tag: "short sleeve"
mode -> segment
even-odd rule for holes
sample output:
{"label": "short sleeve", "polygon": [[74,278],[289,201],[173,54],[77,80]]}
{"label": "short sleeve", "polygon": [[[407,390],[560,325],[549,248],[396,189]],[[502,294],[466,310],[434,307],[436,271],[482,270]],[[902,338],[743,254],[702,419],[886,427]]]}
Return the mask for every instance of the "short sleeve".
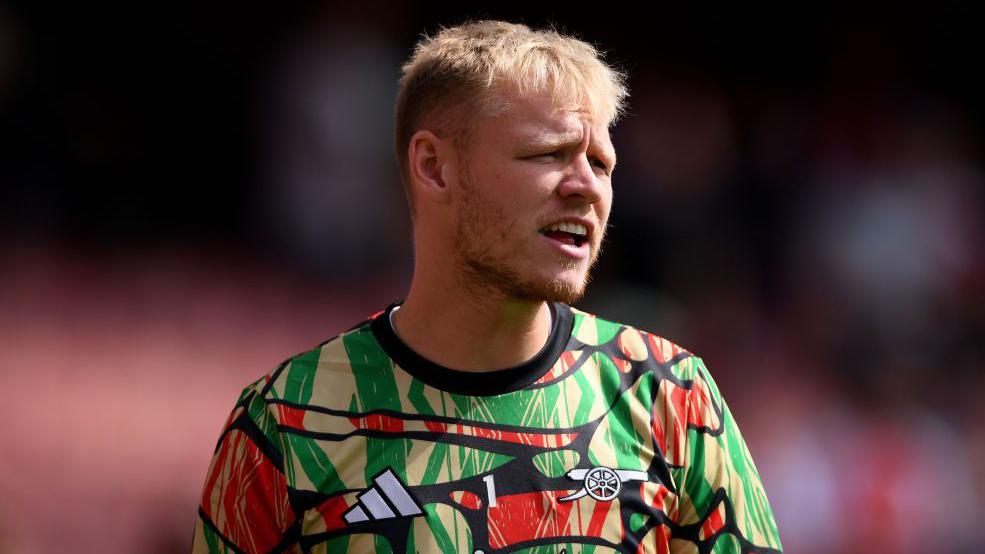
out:
{"label": "short sleeve", "polygon": [[714,380],[700,357],[692,357],[682,362],[687,365],[681,375],[690,383],[685,409],[687,424],[683,462],[683,479],[679,490],[681,499],[677,531],[671,545],[671,551],[692,552],[697,543],[701,552],[731,553],[748,552],[779,552],[782,548],[773,514],[758,472],[738,427]]}
{"label": "short sleeve", "polygon": [[288,495],[282,453],[274,417],[262,395],[265,378],[244,389],[226,422],[209,466],[199,506],[192,547],[192,553],[251,553],[288,551],[297,535],[298,519],[291,506]]}

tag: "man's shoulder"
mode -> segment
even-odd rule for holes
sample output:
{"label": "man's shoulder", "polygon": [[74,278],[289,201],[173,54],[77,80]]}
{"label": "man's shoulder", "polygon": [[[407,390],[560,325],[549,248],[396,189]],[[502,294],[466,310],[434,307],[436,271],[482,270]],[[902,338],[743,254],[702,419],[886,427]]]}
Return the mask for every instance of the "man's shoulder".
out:
{"label": "man's shoulder", "polygon": [[592,346],[608,346],[617,350],[632,361],[640,361],[651,359],[664,364],[677,362],[692,358],[700,359],[689,349],[655,332],[576,308],[570,307],[574,318],[572,336],[581,343]]}
{"label": "man's shoulder", "polygon": [[328,338],[310,348],[287,357],[256,381],[247,386],[241,395],[256,394],[265,401],[283,404],[315,404],[321,402],[324,394],[333,390],[333,383],[352,382],[353,367],[361,362],[372,363],[384,363],[385,355],[374,337],[370,326],[373,320],[383,311],[374,314],[346,330]]}

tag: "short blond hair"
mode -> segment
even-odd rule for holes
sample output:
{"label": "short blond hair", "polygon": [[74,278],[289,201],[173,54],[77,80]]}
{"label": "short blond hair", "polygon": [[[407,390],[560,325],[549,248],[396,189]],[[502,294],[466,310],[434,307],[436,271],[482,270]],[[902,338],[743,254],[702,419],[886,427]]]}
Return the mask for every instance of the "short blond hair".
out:
{"label": "short blond hair", "polygon": [[453,136],[457,145],[464,146],[467,142],[473,115],[488,114],[506,107],[494,90],[523,96],[544,93],[550,94],[557,106],[587,107],[595,119],[611,126],[623,112],[628,91],[624,74],[604,62],[602,53],[592,45],[576,38],[559,33],[555,29],[533,30],[526,25],[492,20],[480,20],[442,29],[434,36],[424,36],[417,44],[411,57],[402,68],[395,109],[395,148],[405,190],[413,218],[414,209],[409,182],[408,148],[411,137],[427,123],[435,133]]}

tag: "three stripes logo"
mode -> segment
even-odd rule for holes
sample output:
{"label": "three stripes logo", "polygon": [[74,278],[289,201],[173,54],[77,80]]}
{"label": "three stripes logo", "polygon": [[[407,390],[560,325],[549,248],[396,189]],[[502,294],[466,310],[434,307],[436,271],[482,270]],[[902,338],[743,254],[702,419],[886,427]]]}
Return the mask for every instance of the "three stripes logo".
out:
{"label": "three stripes logo", "polygon": [[376,520],[380,520],[405,517],[414,517],[423,515],[423,510],[409,493],[404,485],[389,467],[373,479],[374,485],[357,496],[357,503],[343,514],[343,518],[348,524],[353,524]]}

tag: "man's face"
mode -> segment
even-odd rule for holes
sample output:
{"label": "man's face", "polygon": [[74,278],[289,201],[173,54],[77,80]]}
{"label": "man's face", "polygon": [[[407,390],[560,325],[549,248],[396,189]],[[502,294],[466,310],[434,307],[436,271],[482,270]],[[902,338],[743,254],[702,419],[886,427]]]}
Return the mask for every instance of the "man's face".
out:
{"label": "man's face", "polygon": [[[583,296],[602,245],[612,200],[611,172],[616,160],[606,125],[593,120],[588,112],[558,109],[547,96],[512,100],[511,108],[499,116],[478,116],[459,170],[462,192],[455,202],[455,252],[467,286],[497,292],[516,299],[572,303]],[[550,228],[557,223],[568,224],[561,230]]]}

